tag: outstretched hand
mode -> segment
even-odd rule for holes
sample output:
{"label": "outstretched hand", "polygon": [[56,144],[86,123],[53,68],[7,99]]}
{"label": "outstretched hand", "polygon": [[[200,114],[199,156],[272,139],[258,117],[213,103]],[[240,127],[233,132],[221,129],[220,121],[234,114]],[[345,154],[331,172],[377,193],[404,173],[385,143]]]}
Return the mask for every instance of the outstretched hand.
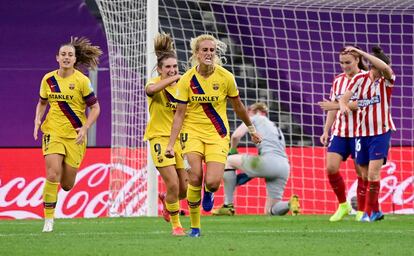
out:
{"label": "outstretched hand", "polygon": [[338,110],[339,108],[339,104],[336,102],[325,99],[322,100],[324,101],[320,101],[317,103],[321,108],[321,109],[325,111]]}

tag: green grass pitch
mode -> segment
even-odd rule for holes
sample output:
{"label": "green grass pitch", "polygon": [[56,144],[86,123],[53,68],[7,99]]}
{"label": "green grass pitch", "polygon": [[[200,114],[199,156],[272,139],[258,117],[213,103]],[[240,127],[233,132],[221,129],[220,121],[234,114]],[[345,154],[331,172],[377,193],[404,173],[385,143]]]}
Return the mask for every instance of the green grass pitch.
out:
{"label": "green grass pitch", "polygon": [[[269,217],[265,216],[202,217],[202,238],[178,237],[170,236],[170,225],[161,218],[146,217],[134,218],[65,219],[56,219],[54,233],[40,233],[44,222],[40,220],[0,220],[0,255],[40,255],[44,256],[55,255],[144,255],[158,256],[165,255],[217,256],[222,255],[247,255],[251,256],[270,255],[406,255],[414,255],[414,215],[386,215],[385,220],[373,223],[363,223],[355,222],[352,215],[340,222],[330,223],[326,215],[304,215],[298,216]],[[189,227],[189,217],[183,217],[182,222],[184,227]]]}

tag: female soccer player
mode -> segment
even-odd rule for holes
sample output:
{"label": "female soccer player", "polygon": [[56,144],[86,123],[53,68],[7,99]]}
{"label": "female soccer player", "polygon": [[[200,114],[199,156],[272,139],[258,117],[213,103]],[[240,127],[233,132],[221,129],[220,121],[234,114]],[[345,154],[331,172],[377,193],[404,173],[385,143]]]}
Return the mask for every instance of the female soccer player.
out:
{"label": "female soccer player", "polygon": [[[351,210],[351,206],[346,201],[346,189],[344,181],[339,171],[341,161],[346,161],[349,155],[355,160],[355,145],[356,111],[352,112],[348,115],[344,115],[336,109],[328,111],[326,122],[324,128],[324,132],[320,138],[321,143],[328,146],[327,161],[327,175],[331,186],[336,195],[339,205],[337,211],[328,219],[333,222],[342,220],[344,216],[348,215]],[[331,90],[330,97],[331,102],[334,102],[335,107],[339,108],[338,101],[344,93],[352,78],[357,74],[361,72],[365,72],[366,68],[363,62],[362,57],[359,53],[346,51],[344,47],[340,52],[339,56],[339,60],[343,73],[335,77]],[[358,177],[357,195],[358,205],[358,212],[355,219],[359,220],[362,217],[365,200],[367,178],[362,174],[355,163],[355,167]],[[328,102],[320,102],[321,108],[327,108]],[[332,130],[332,136],[328,145],[329,133]],[[357,107],[356,102],[351,105],[355,111]]]}
{"label": "female soccer player", "polygon": [[[33,137],[37,141],[40,126],[43,133],[42,146],[46,167],[46,179],[43,194],[45,221],[43,232],[53,232],[54,212],[57,201],[57,193],[59,182],[63,190],[68,191],[73,187],[78,169],[83,159],[86,150],[87,130],[98,118],[100,111],[100,107],[97,99],[94,94],[90,80],[78,70],[81,66],[95,68],[99,62],[99,56],[103,53],[98,46],[93,46],[87,38],[71,38],[71,42],[61,45],[55,58],[59,64],[59,69],[48,73],[42,79],[40,90],[40,98],[36,108]],[[43,123],[42,121],[48,102],[51,107]],[[91,108],[87,118],[85,114],[86,107]]]}
{"label": "female soccer player", "polygon": [[[267,117],[268,113],[268,107],[263,103],[258,102],[248,107],[248,113],[259,134],[263,134],[263,140],[258,146],[259,156],[244,154],[233,154],[228,156],[224,174],[224,190],[225,192],[224,205],[220,208],[212,210],[213,215],[233,215],[235,212],[233,202],[233,195],[237,184],[241,183],[237,177],[241,177],[241,174],[236,176],[235,170],[237,169],[244,173],[248,178],[261,177],[265,179],[267,192],[267,198],[266,202],[265,213],[269,215],[284,215],[290,210],[293,215],[298,215],[300,210],[298,195],[293,195],[289,201],[282,201],[284,191],[290,171],[290,166],[285,149],[285,139],[281,130]],[[240,139],[248,132],[246,125],[242,124],[234,131],[231,137],[231,153],[236,153]]]}
{"label": "female soccer player", "polygon": [[181,77],[178,71],[177,57],[175,51],[172,39],[168,34],[159,34],[154,41],[155,53],[157,57],[157,69],[159,76],[149,81],[145,89],[147,96],[150,116],[144,137],[145,140],[149,140],[152,158],[155,165],[166,185],[167,190],[165,198],[161,197],[161,199],[165,205],[164,218],[172,223],[172,235],[177,236],[184,236],[185,233],[181,225],[179,216],[180,208],[179,200],[185,198],[187,189],[188,175],[184,169],[183,160],[181,154],[181,148],[178,140],[174,143],[175,154],[173,158],[166,158],[163,153],[168,143],[176,105],[174,99],[170,93],[177,88],[176,83]]}
{"label": "female soccer player", "polygon": [[380,47],[372,47],[373,54],[372,55],[354,47],[347,47],[346,51],[358,53],[368,60],[372,64],[369,72],[355,75],[343,96],[339,101],[341,113],[348,115],[351,111],[347,103],[354,94],[357,93],[359,110],[357,118],[358,122],[356,133],[356,162],[360,167],[363,172],[368,174],[368,191],[364,214],[360,221],[375,221],[383,219],[385,215],[379,210],[378,196],[380,188],[380,171],[381,167],[386,161],[390,144],[391,130],[395,132],[395,126],[392,120],[390,108],[390,102],[392,89],[394,85],[395,76],[389,64],[391,60],[385,55]]}
{"label": "female soccer player", "polygon": [[183,127],[181,139],[185,161],[188,161],[190,167],[189,174],[189,183],[187,193],[187,198],[190,210],[191,230],[188,236],[195,237],[200,237],[200,204],[203,175],[202,161],[206,163],[206,173],[204,179],[203,209],[208,212],[212,209],[214,202],[213,192],[218,191],[222,178],[229,148],[229,126],[226,113],[227,99],[229,99],[236,113],[246,125],[254,143],[260,143],[261,137],[257,133],[240,98],[234,76],[221,66],[221,60],[218,55],[218,51],[224,52],[225,44],[210,35],[201,35],[191,40],[192,57],[190,59],[192,66],[182,77],[177,84],[177,90],[173,95],[178,102],[171,132],[170,140],[165,153],[166,157],[174,157],[174,151],[173,146],[182,126]]}

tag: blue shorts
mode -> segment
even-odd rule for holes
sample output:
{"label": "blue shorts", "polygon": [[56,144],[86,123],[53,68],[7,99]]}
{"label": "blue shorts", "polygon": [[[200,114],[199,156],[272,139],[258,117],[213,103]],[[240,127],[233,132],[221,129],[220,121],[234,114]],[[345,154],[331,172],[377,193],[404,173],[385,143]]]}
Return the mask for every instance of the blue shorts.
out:
{"label": "blue shorts", "polygon": [[332,136],[328,146],[328,152],[336,153],[342,156],[343,161],[347,161],[346,160],[351,154],[351,158],[355,160],[355,138],[342,137],[334,136],[336,135]]}
{"label": "blue shorts", "polygon": [[391,134],[391,130],[383,134],[374,136],[368,136],[356,138],[356,163],[359,165],[368,165],[369,161],[373,160],[384,159],[384,165],[386,162],[390,144]]}

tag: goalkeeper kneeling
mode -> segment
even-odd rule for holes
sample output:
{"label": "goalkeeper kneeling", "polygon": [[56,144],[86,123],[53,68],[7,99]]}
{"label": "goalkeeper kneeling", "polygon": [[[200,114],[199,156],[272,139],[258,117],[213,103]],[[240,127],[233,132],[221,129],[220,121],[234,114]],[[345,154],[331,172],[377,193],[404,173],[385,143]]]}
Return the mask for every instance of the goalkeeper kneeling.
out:
{"label": "goalkeeper kneeling", "polygon": [[[241,138],[249,132],[252,128],[243,124],[236,128],[231,137],[231,147],[227,161],[224,174],[224,206],[213,210],[212,215],[235,215],[234,202],[234,192],[237,186],[245,184],[253,178],[257,177],[264,178],[266,183],[267,196],[265,209],[265,213],[271,215],[286,215],[290,210],[292,215],[298,215],[300,211],[299,199],[297,195],[292,195],[289,201],[282,201],[284,190],[289,176],[290,168],[289,162],[285,150],[285,140],[282,132],[267,116],[267,106],[263,103],[256,103],[248,107],[248,112],[254,126],[252,129],[257,129],[257,133],[261,135],[263,139],[261,143],[257,145],[259,153],[259,155],[239,154],[236,148]],[[236,176],[236,169],[241,172]]]}

